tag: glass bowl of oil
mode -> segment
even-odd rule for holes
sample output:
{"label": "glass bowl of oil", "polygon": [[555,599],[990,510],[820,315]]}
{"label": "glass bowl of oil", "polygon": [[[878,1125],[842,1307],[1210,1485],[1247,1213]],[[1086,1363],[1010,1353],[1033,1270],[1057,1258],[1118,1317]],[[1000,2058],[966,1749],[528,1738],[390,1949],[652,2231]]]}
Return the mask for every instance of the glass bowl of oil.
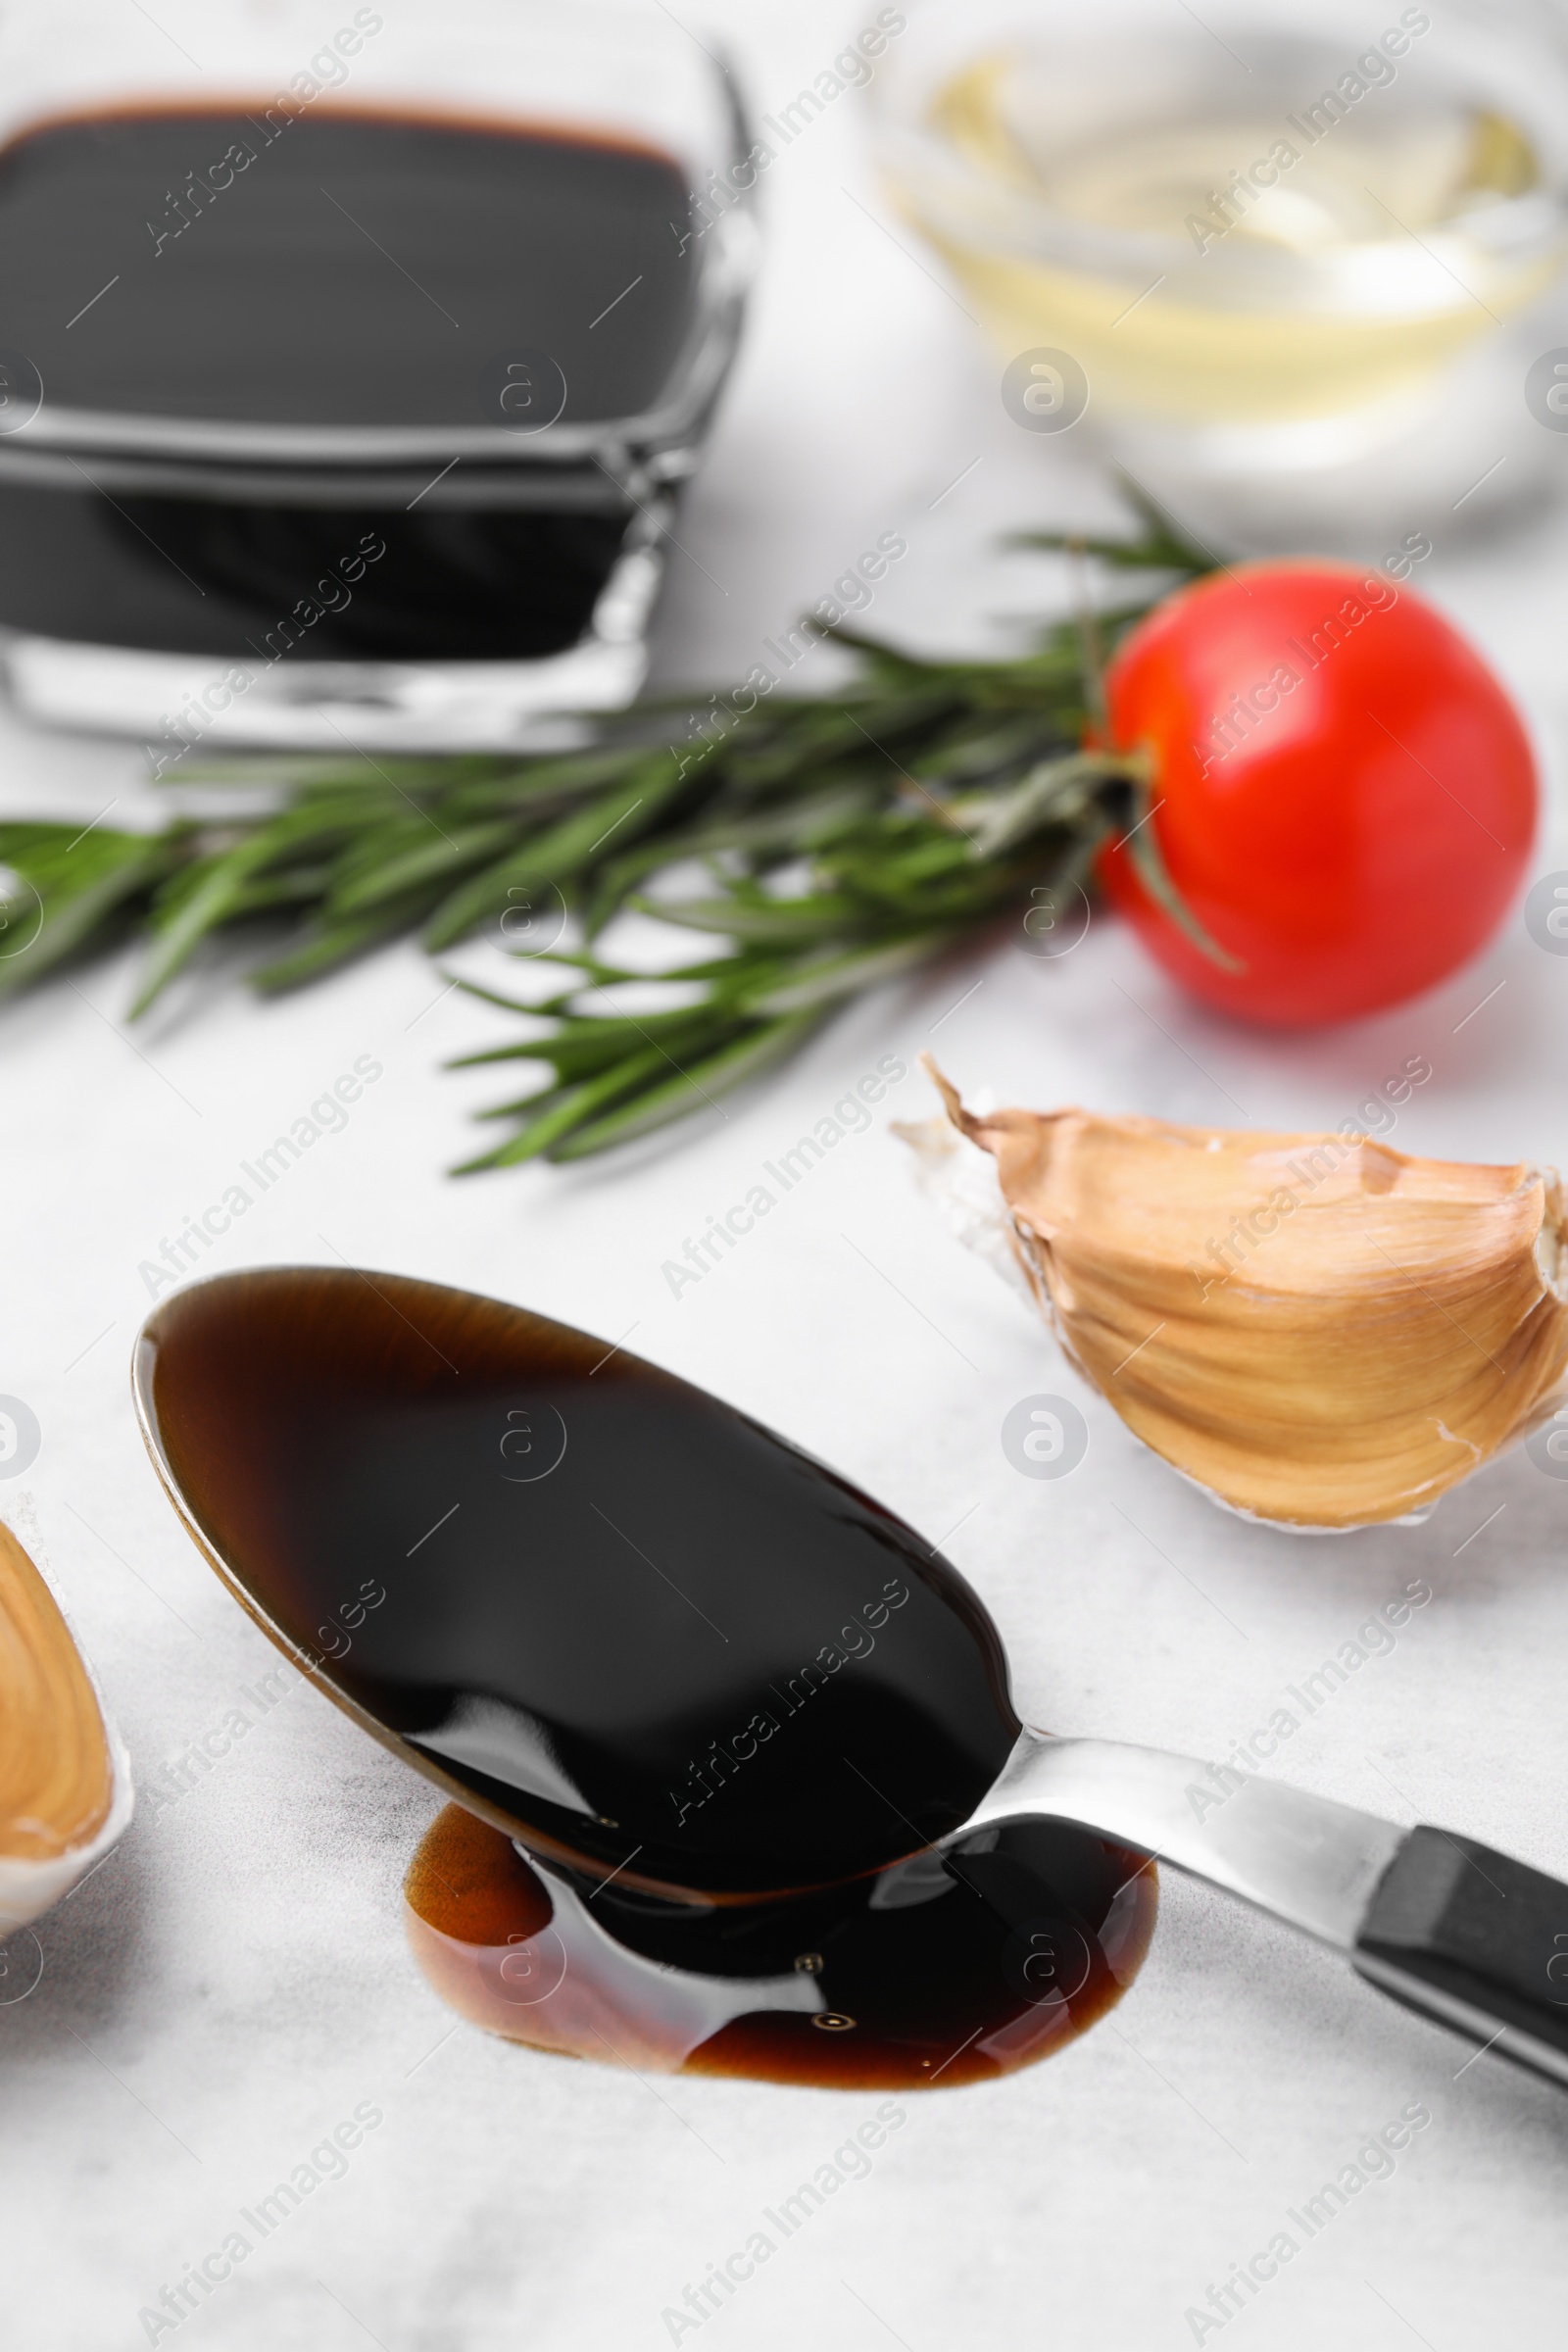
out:
{"label": "glass bowl of oil", "polygon": [[1018,423],[1048,434],[1082,425],[1109,458],[1176,511],[1249,545],[1295,537],[1337,542],[1399,520],[1434,527],[1456,502],[1479,514],[1538,489],[1543,469],[1568,458],[1525,397],[1529,366],[1553,341],[1568,246],[1568,42],[1558,11],[1527,0],[1432,7],[1380,0],[1378,9],[1232,0],[1198,13],[1150,0],[1111,0],[1089,15],[1055,0],[930,0],[877,80],[880,158],[894,201],[943,258],[1006,368],[1003,395]]}

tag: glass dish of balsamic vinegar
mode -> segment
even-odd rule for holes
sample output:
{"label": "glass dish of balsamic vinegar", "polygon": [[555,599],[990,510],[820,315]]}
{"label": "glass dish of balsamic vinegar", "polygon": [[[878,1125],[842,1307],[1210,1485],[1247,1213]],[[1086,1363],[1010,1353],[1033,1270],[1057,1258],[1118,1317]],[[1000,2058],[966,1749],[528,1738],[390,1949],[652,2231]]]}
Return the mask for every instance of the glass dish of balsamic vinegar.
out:
{"label": "glass dish of balsamic vinegar", "polygon": [[297,0],[167,0],[157,19],[99,0],[72,9],[23,3],[0,22],[0,674],[21,708],[43,720],[143,735],[162,769],[191,746],[499,747],[535,739],[549,712],[624,704],[637,690],[670,517],[733,355],[753,258],[741,122],[729,83],[707,53],[653,5],[538,7],[516,0],[315,9]]}

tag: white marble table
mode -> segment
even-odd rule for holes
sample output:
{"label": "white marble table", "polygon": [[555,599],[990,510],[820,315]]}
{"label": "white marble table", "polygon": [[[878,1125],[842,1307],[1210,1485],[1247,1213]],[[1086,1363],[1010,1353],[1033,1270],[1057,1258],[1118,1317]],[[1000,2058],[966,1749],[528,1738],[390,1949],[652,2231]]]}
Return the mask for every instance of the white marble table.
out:
{"label": "white marble table", "polygon": [[[1333,1123],[1411,1053],[1436,1071],[1402,1115],[1399,1145],[1457,1156],[1568,1159],[1568,963],[1539,953],[1517,921],[1480,964],[1420,1004],[1337,1035],[1279,1039],[1225,1028],[1179,1000],[1109,922],[1060,963],[1003,949],[853,1010],[787,1072],[636,1163],[449,1182],[495,1079],[437,1066],[506,1024],[441,986],[408,946],[279,1005],[197,984],[127,1039],[128,961],[92,968],[5,1011],[1,1386],[36,1410],[43,1450],[0,1503],[49,1567],[98,1666],[144,1786],[238,1704],[271,1655],[182,1537],[144,1458],[127,1399],[126,1351],[148,1300],[140,1264],[361,1054],[385,1075],[202,1262],[345,1258],[491,1291],[614,1337],[730,1396],[842,1466],[950,1546],[1005,1630],[1024,1714],[1053,1726],[1222,1753],[1411,1578],[1435,1597],[1289,1744],[1296,1780],[1399,1820],[1435,1819],[1568,1874],[1567,1494],[1518,1453],[1458,1492],[1420,1529],[1295,1541],[1228,1520],[1136,1446],[1092,1396],[1088,1460],[1059,1483],[1020,1479],[998,1442],[1012,1403],[1072,1381],[1013,1296],[941,1232],[882,1129],[853,1139],[703,1283],[672,1299],[660,1263],[880,1055],[935,1042],[962,1084],[1041,1106],[1066,1101],[1258,1126]],[[146,1799],[122,1848],[40,1931],[42,1982],[0,2011],[6,2343],[32,2352],[115,2352],[149,2340],[137,2314],[358,2109],[382,2120],[177,2332],[179,2344],[321,2352],[634,2352],[671,2340],[661,2313],[856,2130],[874,2098],[677,2078],[655,2082],[508,2047],[453,2021],[415,1971],[400,1931],[400,1877],[436,1794],[301,1688],[173,1802]],[[750,2352],[1023,2344],[1062,2352],[1191,2343],[1185,2312],[1410,2102],[1432,2123],[1223,2332],[1282,2352],[1552,2342],[1567,2279],[1568,2101],[1384,2003],[1324,1954],[1172,1880],[1150,1960],[1122,2007],[1061,2057],[1000,2084],[911,2099],[906,2127],[702,2332]],[[909,540],[869,623],[974,637],[1041,591],[1042,571],[985,555],[994,528],[1109,512],[1080,457],[1017,433],[1000,409],[994,367],[937,282],[888,241],[848,99],[782,156],[766,181],[773,249],[743,366],[686,521],[661,626],[662,675],[726,681],[884,529]],[[1522,699],[1560,808],[1568,587],[1561,518],[1545,511],[1514,537],[1466,547],[1456,518],[1411,516],[1438,541],[1422,586],[1470,630]],[[146,804],[131,749],[35,734],[0,720],[0,806],[93,814]],[[733,26],[760,106],[790,96],[844,42],[835,8],[757,3]],[[913,1074],[887,1107],[925,1115]],[[1568,862],[1558,814],[1539,867]]]}

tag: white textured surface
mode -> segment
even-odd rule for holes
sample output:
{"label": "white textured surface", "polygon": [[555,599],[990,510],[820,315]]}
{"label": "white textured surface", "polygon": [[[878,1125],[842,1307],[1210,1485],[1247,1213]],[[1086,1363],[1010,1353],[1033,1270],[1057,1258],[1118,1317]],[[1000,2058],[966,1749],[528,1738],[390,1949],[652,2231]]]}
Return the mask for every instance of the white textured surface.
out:
{"label": "white textured surface", "polygon": [[[785,1075],[639,1163],[450,1184],[493,1077],[438,1075],[437,1062],[506,1025],[440,987],[411,947],[272,1008],[201,983],[129,1043],[117,1031],[129,966],[102,966],[7,1010],[1,1388],[33,1405],[45,1444],[26,1480],[46,1554],[147,1781],[234,1707],[272,1659],[177,1529],[133,1432],[124,1365],[147,1297],[137,1264],[362,1054],[386,1074],[206,1261],[344,1257],[488,1290],[617,1337],[795,1435],[951,1545],[1005,1631],[1023,1713],[1051,1726],[1212,1752],[1230,1747],[1410,1578],[1436,1597],[1287,1744],[1294,1778],[1366,1808],[1440,1820],[1568,1875],[1566,1488],[1517,1454],[1446,1501],[1427,1526],[1303,1544],[1227,1519],[1140,1450],[1092,1396],[1088,1460],[1058,1484],[1016,1476],[998,1444],[1006,1410],[1033,1391],[1078,1392],[1018,1300],[944,1233],[884,1132],[849,1140],[719,1268],[674,1302],[659,1266],[882,1054],[935,1042],[955,1078],[1001,1098],[1284,1126],[1336,1122],[1410,1053],[1435,1064],[1394,1139],[1423,1152],[1568,1160],[1568,963],[1538,953],[1517,922],[1481,965],[1416,1006],[1331,1038],[1249,1038],[1184,1006],[1109,925],[1056,965],[1001,947],[852,1013]],[[174,1806],[142,1805],[125,1844],[39,1932],[43,1980],[0,2014],[6,2343],[32,2352],[112,2352],[147,2341],[137,2312],[365,2101],[384,2115],[347,2163],[177,2330],[179,2345],[321,2352],[631,2352],[670,2340],[660,2314],[854,2132],[874,2099],[736,2083],[639,2080],[493,2043],[441,2009],[403,1948],[398,1886],[435,1796],[310,1691],[297,1688]],[[909,2100],[907,2125],[701,2332],[706,2347],[1118,2347],[1190,2344],[1184,2313],[1408,2102],[1425,2101],[1433,2125],[1224,2331],[1227,2344],[1355,2352],[1557,2341],[1567,2270],[1568,2103],[1441,2035],[1281,1932],[1172,1883],[1149,1965],[1114,2018],[1058,2058],[1003,2084]],[[664,675],[744,676],[760,643],[885,528],[906,531],[911,554],[868,617],[953,630],[1027,603],[1033,572],[972,561],[991,528],[1105,512],[1071,452],[1016,435],[959,313],[841,191],[872,199],[846,100],[767,174],[774,248],[743,371],[686,520],[662,635]],[[1557,786],[1564,749],[1562,526],[1548,514],[1514,541],[1463,551],[1449,511],[1461,482],[1409,521],[1439,542],[1420,583],[1472,631],[1522,697]],[[136,789],[128,751],[26,734],[0,728],[5,807],[127,813]],[[747,9],[738,32],[760,106],[788,97],[840,47],[847,19],[814,4]],[[912,1073],[887,1107],[906,1118],[931,1107]]]}

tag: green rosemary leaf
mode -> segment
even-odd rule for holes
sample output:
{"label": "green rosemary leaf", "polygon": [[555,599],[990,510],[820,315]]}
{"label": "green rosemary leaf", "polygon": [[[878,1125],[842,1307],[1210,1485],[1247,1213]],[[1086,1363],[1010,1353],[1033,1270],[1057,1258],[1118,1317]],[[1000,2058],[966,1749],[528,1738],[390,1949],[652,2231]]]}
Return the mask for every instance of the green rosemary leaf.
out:
{"label": "green rosemary leaf", "polygon": [[478,1051],[448,1062],[447,1067],[470,1067],[514,1058],[532,1058],[552,1064],[560,1081],[575,1080],[598,1072],[624,1055],[652,1046],[677,1054],[683,1045],[701,1042],[715,1023],[712,1010],[705,1005],[684,1010],[650,1014],[640,1019],[591,1016],[563,1020],[551,1034],[514,1045]]}
{"label": "green rosemary leaf", "polygon": [[433,817],[410,829],[415,836],[400,853],[395,847],[378,855],[362,854],[331,893],[332,910],[346,915],[383,903],[417,885],[448,887],[454,878],[482,865],[515,839],[516,822],[503,819],[472,823],[450,835],[437,826],[432,836]]}
{"label": "green rosemary leaf", "polygon": [[556,801],[564,808],[620,781],[647,760],[650,747],[639,739],[565,755],[509,759],[498,765],[483,761],[485,771],[435,797],[438,805],[465,818],[512,813],[534,816],[540,802]]}
{"label": "green rosemary leaf", "polygon": [[1196,574],[1209,571],[1219,564],[1220,559],[1181,527],[1169,514],[1133,478],[1118,469],[1117,480],[1121,496],[1145,524],[1145,548],[1154,548],[1163,556]]}
{"label": "green rosemary leaf", "polygon": [[817,778],[827,762],[870,754],[889,760],[896,739],[919,738],[944,713],[957,706],[951,689],[928,689],[896,695],[875,694],[843,702],[776,706],[749,739],[744,728],[725,765],[736,789],[751,796],[781,787],[804,773]]}
{"label": "green rosemary leaf", "polygon": [[[215,754],[180,762],[177,770],[165,770],[159,780],[166,789],[177,789],[187,784],[252,789],[264,785],[288,790],[314,789],[373,791],[386,788],[390,780],[388,767],[362,754],[258,752],[249,754]],[[493,774],[496,763],[491,756],[466,754],[435,757],[400,756],[392,762],[403,790],[448,791],[467,778]]]}
{"label": "green rosemary leaf", "polygon": [[92,946],[106,944],[122,924],[176,869],[186,854],[184,833],[151,835],[104,831],[55,823],[0,822],[0,864],[14,872],[24,886],[0,902],[0,993],[15,993]]}
{"label": "green rosemary leaf", "polygon": [[[1151,533],[1146,539],[1135,542],[1064,533],[1028,532],[1011,537],[1009,545],[1049,552],[1070,552],[1092,557],[1116,569],[1134,570],[1194,569],[1185,554],[1177,553],[1177,543]],[[1200,560],[1198,568],[1206,569],[1208,564]]]}
{"label": "green rosemary leaf", "polygon": [[513,890],[572,881],[606,841],[619,832],[623,843],[648,826],[682,782],[676,761],[664,751],[649,759],[645,757],[617,786],[524,844],[443,900],[425,928],[425,943],[433,952],[448,947],[508,907]]}
{"label": "green rosemary leaf", "polygon": [[1134,540],[1102,538],[1060,533],[1032,532],[1012,535],[1007,544],[1051,550],[1080,550],[1115,567],[1130,569],[1180,569],[1197,575],[1213,569],[1218,559],[1188,536],[1167,513],[1126,475],[1117,476],[1122,495],[1144,524],[1143,537]]}
{"label": "green rosemary leaf", "polygon": [[365,793],[335,789],[328,793],[304,793],[295,804],[245,825],[229,822],[215,831],[211,847],[176,873],[153,906],[154,956],[136,1009],[143,1009],[208,932],[233,918],[246,894],[260,879],[333,863],[344,849],[382,819],[378,808],[368,816]]}
{"label": "green rosemary leaf", "polygon": [[283,871],[260,877],[240,890],[234,901],[230,919],[236,922],[257,914],[298,910],[318,906],[332,881],[331,869],[318,863],[292,866]]}
{"label": "green rosemary leaf", "polygon": [[547,1157],[556,1162],[578,1159],[650,1134],[707,1104],[792,1053],[811,1029],[819,1025],[820,1015],[813,1011],[765,1024],[747,1033],[690,1070],[679,1073],[633,1103],[581,1126],[548,1149]]}
{"label": "green rosemary leaf", "polygon": [[838,825],[869,815],[884,796],[863,779],[848,779],[825,789],[739,815],[724,807],[674,839],[657,836],[622,857],[607,860],[598,871],[595,896],[584,915],[584,927],[591,940],[628,901],[637,883],[670,863],[729,854],[757,862],[803,856],[831,837]]}
{"label": "green rosemary leaf", "polygon": [[[303,984],[384,940],[419,929],[432,950],[468,936],[546,884],[562,893],[588,945],[552,953],[565,983],[533,1004],[465,978],[462,989],[526,1020],[526,1034],[463,1060],[539,1063],[540,1087],[484,1114],[516,1129],[471,1167],[585,1156],[672,1121],[793,1048],[845,998],[917,967],[1042,889],[1080,887],[1107,834],[1123,831],[1155,897],[1171,895],[1152,835],[1133,821],[1147,800],[1136,759],[1085,750],[1102,659],[1149,609],[1132,582],[1125,603],[1045,626],[1029,649],[1008,661],[925,660],[839,628],[823,631],[858,667],[845,686],[813,697],[648,702],[623,713],[570,721],[569,749],[550,753],[380,759],[264,756],[182,766],[163,783],[269,787],[276,803],[259,813],[238,797],[220,819],[203,803],[147,837],[50,824],[0,824],[0,858],[20,879],[0,910],[0,992],[16,991],[63,960],[138,930],[150,949],[135,1009],[149,1005],[209,937],[267,922],[282,942],[251,979],[267,993]],[[725,945],[659,976],[683,983],[693,1001],[634,1016],[613,992],[638,975],[602,957],[594,944],[623,910]],[[1211,559],[1129,486],[1142,536],[1078,543],[1117,569],[1197,575]],[[42,909],[41,928],[22,953],[5,948]]]}
{"label": "green rosemary leaf", "polygon": [[684,928],[729,936],[746,943],[770,944],[795,941],[858,927],[867,919],[864,906],[843,893],[770,898],[761,892],[737,890],[722,897],[704,901],[661,901],[638,897],[630,903],[639,909]]}
{"label": "green rosemary leaf", "polygon": [[841,648],[860,657],[872,687],[902,691],[913,686],[932,692],[940,692],[951,673],[948,664],[937,663],[904,652],[877,639],[865,637],[842,621],[832,627],[819,629],[816,633]]}
{"label": "green rosemary leaf", "polygon": [[954,934],[928,930],[917,935],[808,963],[795,976],[749,999],[750,1004],[757,1012],[784,1014],[826,1006],[859,991],[905,973],[937,955],[951,940]]}
{"label": "green rosemary leaf", "polygon": [[968,845],[956,834],[923,827],[895,840],[880,858],[866,853],[868,845],[852,843],[839,867],[843,878],[879,906],[915,912],[932,898],[932,885],[956,874],[966,874],[972,860]]}
{"label": "green rosemary leaf", "polygon": [[[557,1014],[580,992],[584,984],[581,980],[574,981],[569,988],[550,998],[537,1001],[519,1000],[465,978],[457,978],[457,985],[464,993],[507,1010],[530,1016]],[[585,972],[592,985],[610,985],[642,980],[645,975],[599,963],[557,948],[548,957],[538,957],[539,962],[573,966]]]}
{"label": "green rosemary leaf", "polygon": [[334,810],[313,807],[271,818],[247,839],[181,871],[154,909],[154,946],[130,1009],[133,1017],[147,1009],[210,932],[234,916],[248,889],[274,858],[342,827]]}
{"label": "green rosemary leaf", "polygon": [[545,1152],[597,1110],[621,1099],[668,1065],[658,1049],[649,1049],[618,1061],[612,1069],[552,1097],[551,1106],[527,1121],[519,1133],[490,1152],[463,1164],[452,1171],[457,1175],[514,1165]]}
{"label": "green rosemary leaf", "polygon": [[485,1122],[518,1117],[524,1114],[536,1115],[552,1107],[562,1100],[566,1090],[548,1086],[530,1091],[527,1095],[503,1103],[484,1106],[471,1114],[476,1121]]}
{"label": "green rosemary leaf", "polygon": [[315,980],[387,940],[408,930],[428,902],[421,893],[412,906],[408,901],[386,901],[356,916],[324,924],[289,953],[251,971],[250,984],[262,995],[281,995]]}
{"label": "green rosemary leaf", "polygon": [[[1050,745],[1055,731],[1039,710],[999,712],[983,710],[947,731],[909,764],[909,775],[916,780],[935,778],[951,793],[956,788],[981,785],[1015,773],[1019,763],[1037,760]],[[1076,748],[1069,737],[1062,738],[1062,750]]]}

